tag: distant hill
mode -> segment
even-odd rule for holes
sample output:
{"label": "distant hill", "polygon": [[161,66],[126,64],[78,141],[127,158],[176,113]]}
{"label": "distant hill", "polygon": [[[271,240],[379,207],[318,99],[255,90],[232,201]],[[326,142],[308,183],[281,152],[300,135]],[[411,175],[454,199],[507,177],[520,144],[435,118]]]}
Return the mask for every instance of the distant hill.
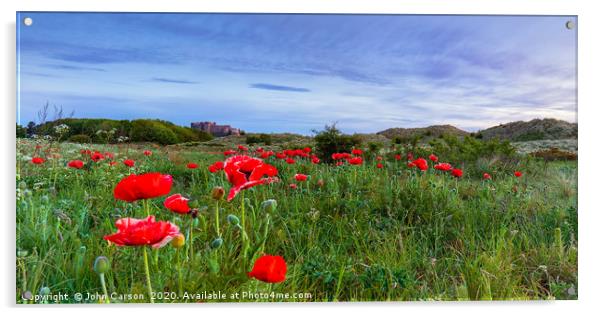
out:
{"label": "distant hill", "polygon": [[528,122],[520,121],[503,124],[480,131],[476,134],[486,140],[496,138],[503,140],[508,140],[516,142],[524,141],[545,140],[553,140],[560,139],[577,138],[577,124],[555,119],[534,119]]}
{"label": "distant hill", "polygon": [[398,138],[405,139],[410,139],[416,136],[419,136],[423,138],[436,138],[442,135],[446,135],[465,136],[470,135],[470,133],[457,128],[451,125],[434,125],[422,128],[391,128],[378,132],[377,131],[377,135],[381,135],[386,137],[390,139]]}

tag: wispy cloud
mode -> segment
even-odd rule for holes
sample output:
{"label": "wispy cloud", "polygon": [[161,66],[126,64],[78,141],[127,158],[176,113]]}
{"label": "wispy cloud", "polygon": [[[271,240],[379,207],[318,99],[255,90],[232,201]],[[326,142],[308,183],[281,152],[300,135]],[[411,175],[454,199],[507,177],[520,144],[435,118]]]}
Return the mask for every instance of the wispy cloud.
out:
{"label": "wispy cloud", "polygon": [[296,92],[310,92],[311,90],[304,88],[294,87],[288,86],[278,85],[263,83],[255,83],[250,85],[251,88],[269,90],[279,91]]}
{"label": "wispy cloud", "polygon": [[120,47],[122,48],[106,47],[92,43],[88,44],[82,43],[72,43],[65,39],[57,40],[42,38],[26,38],[22,39],[21,48],[22,52],[40,55],[54,60],[95,65],[115,63],[136,63],[169,64],[177,64],[177,58],[172,51],[165,49],[160,49],[151,46],[143,49],[138,48]]}
{"label": "wispy cloud", "polygon": [[165,78],[153,77],[155,78],[151,78],[151,81],[166,83],[185,84],[198,84],[198,82],[194,81],[179,79],[175,79]]}
{"label": "wispy cloud", "polygon": [[55,69],[69,70],[80,71],[92,71],[105,72],[106,70],[102,68],[94,67],[79,66],[62,64],[45,64],[47,65],[43,65],[43,67]]}

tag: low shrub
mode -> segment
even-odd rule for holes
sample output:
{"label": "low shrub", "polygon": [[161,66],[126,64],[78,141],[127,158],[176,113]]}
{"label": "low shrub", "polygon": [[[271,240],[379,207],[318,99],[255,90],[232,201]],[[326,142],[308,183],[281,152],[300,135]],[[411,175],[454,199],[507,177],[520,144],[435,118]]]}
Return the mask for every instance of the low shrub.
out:
{"label": "low shrub", "polygon": [[78,143],[91,143],[92,141],[91,137],[87,135],[83,134],[75,134],[77,135],[73,135],[70,137],[68,139],[69,142]]}
{"label": "low shrub", "polygon": [[546,161],[565,160],[577,160],[577,154],[572,152],[566,151],[561,150],[557,148],[548,148],[550,149],[541,150],[531,153],[530,155],[537,158],[540,158]]}

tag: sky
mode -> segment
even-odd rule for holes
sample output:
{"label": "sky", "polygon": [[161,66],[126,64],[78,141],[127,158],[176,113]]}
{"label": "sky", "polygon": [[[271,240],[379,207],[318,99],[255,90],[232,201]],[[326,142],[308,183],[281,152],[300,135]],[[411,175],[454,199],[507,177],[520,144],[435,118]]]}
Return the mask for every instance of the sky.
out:
{"label": "sky", "polygon": [[[47,13],[19,12],[17,16],[18,124],[37,121],[36,113],[46,102],[63,108],[65,114],[74,111],[74,117],[123,119],[158,118],[186,126],[195,121],[214,121],[252,132],[289,132],[307,134],[335,122],[343,132],[371,133],[394,127],[421,127],[448,123],[465,130],[473,131],[513,121],[547,117],[576,122],[576,17],[572,16],[493,16],[221,14],[87,13]],[[34,22],[28,27],[22,22],[27,16]],[[568,20],[575,24],[573,30],[565,27]]]}

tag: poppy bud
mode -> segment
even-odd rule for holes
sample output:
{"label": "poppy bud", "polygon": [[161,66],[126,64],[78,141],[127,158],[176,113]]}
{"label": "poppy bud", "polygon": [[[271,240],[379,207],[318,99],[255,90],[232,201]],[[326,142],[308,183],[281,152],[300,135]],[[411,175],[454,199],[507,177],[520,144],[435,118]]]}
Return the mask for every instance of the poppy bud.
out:
{"label": "poppy bud", "polygon": [[218,237],[212,241],[210,245],[212,249],[216,249],[220,247],[223,243],[223,241],[222,239]]}
{"label": "poppy bud", "polygon": [[172,239],[171,243],[173,247],[177,249],[182,248],[185,244],[185,237],[183,234],[179,234]]}
{"label": "poppy bud", "polygon": [[39,293],[41,296],[45,296],[50,294],[50,292],[51,292],[49,287],[43,287],[41,288],[40,289]]}
{"label": "poppy bud", "polygon": [[41,197],[42,202],[44,203],[48,203],[49,201],[49,197],[46,195],[45,195]]}
{"label": "poppy bud", "polygon": [[239,225],[240,221],[238,217],[232,214],[231,214],[227,216],[227,220],[230,224],[235,226]]}
{"label": "poppy bud", "polygon": [[189,199],[188,204],[190,208],[194,208],[195,209],[199,207],[199,203],[198,200],[190,200]]}
{"label": "poppy bud", "polygon": [[264,201],[261,203],[261,207],[263,211],[269,212],[273,212],[276,210],[277,206],[277,201],[273,199],[269,199],[269,200]]}
{"label": "poppy bud", "polygon": [[223,187],[214,187],[212,191],[212,198],[215,200],[221,200],[225,194],[225,191]]}
{"label": "poppy bud", "polygon": [[198,209],[192,209],[190,212],[191,217],[194,219],[196,219],[198,217],[198,213],[199,213]]}
{"label": "poppy bud", "polygon": [[23,190],[25,190],[27,187],[27,183],[25,181],[21,181],[19,184],[19,188]]}
{"label": "poppy bud", "polygon": [[103,256],[98,256],[95,261],[93,267],[95,272],[99,274],[103,274],[108,272],[110,269],[110,263],[107,257]]}

